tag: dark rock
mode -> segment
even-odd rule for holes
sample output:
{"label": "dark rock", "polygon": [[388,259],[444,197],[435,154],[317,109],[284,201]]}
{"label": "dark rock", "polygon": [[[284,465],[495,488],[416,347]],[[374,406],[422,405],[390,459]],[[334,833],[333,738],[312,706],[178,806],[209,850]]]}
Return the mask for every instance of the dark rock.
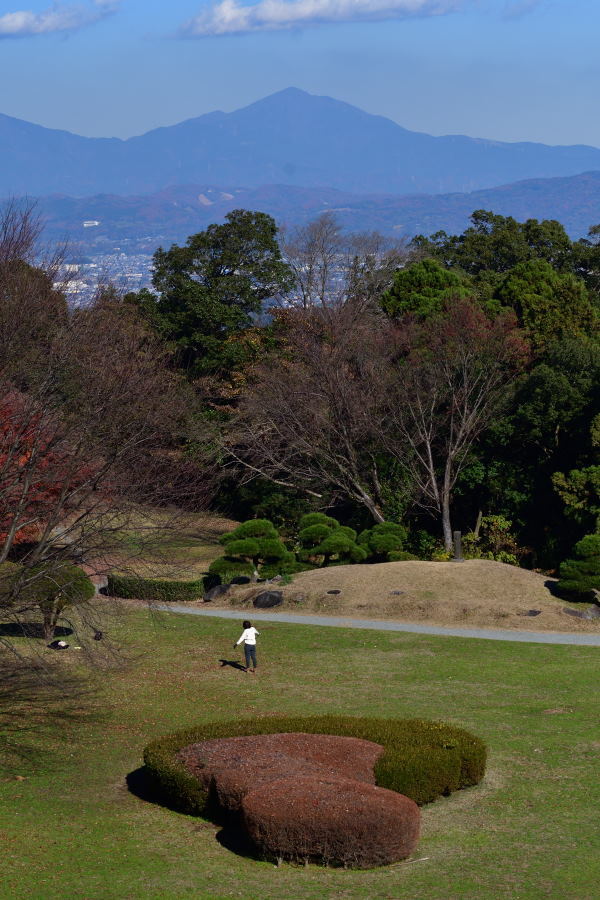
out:
{"label": "dark rock", "polygon": [[253,601],[253,606],[256,608],[270,608],[281,605],[283,602],[283,593],[280,591],[263,591],[256,596]]}
{"label": "dark rock", "polygon": [[399,590],[390,591],[391,595],[400,596],[401,596],[405,594],[405,591]]}
{"label": "dark rock", "polygon": [[542,611],[540,610],[535,610],[531,609],[526,611],[517,612],[517,615],[521,616],[525,616],[532,617],[540,615]]}
{"label": "dark rock", "polygon": [[574,617],[584,619],[587,617],[584,611],[564,607],[562,611],[564,613]]}
{"label": "dark rock", "polygon": [[245,585],[251,583],[251,578],[248,576],[241,575],[237,576],[231,580],[231,585]]}
{"label": "dark rock", "polygon": [[204,602],[209,602],[215,599],[228,593],[230,586],[229,584],[220,584],[214,586],[204,593],[203,598]]}
{"label": "dark rock", "polygon": [[93,638],[96,641],[100,641],[103,639],[104,635],[102,631],[100,630],[95,630]]}
{"label": "dark rock", "polygon": [[585,618],[589,620],[598,619],[600,618],[600,606],[594,606],[589,608],[588,608],[585,614]]}
{"label": "dark rock", "polygon": [[341,594],[341,590],[337,589],[333,589],[326,592],[329,595],[337,595]]}
{"label": "dark rock", "polygon": [[283,577],[281,574],[279,574],[267,580],[269,584],[270,583],[277,583],[281,581]]}

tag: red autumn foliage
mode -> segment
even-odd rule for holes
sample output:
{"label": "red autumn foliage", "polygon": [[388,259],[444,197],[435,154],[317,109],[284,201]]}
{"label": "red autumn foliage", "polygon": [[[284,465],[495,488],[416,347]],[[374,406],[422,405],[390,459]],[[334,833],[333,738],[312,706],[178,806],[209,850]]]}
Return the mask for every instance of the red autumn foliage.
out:
{"label": "red autumn foliage", "polygon": [[74,489],[92,474],[93,466],[83,464],[80,459],[75,466],[70,447],[62,438],[58,421],[46,411],[38,409],[32,400],[15,391],[10,391],[0,399],[0,541],[5,541],[10,535],[12,544],[35,540],[49,513],[55,508],[57,500],[66,487]]}

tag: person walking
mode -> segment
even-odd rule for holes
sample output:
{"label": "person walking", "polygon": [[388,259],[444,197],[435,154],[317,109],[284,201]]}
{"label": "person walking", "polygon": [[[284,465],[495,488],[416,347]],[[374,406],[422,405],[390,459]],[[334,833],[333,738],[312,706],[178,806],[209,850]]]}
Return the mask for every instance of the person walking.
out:
{"label": "person walking", "polygon": [[241,636],[238,641],[234,644],[234,650],[240,643],[244,643],[245,660],[246,664],[246,670],[254,674],[257,666],[256,653],[256,638],[260,633],[252,625],[250,621],[246,620],[243,623],[243,631]]}

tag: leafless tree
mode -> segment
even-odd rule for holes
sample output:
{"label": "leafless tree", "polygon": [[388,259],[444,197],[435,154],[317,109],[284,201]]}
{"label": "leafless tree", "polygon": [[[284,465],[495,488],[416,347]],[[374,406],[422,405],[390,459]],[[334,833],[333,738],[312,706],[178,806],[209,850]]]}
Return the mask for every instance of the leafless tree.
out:
{"label": "leafless tree", "polygon": [[306,309],[316,306],[335,306],[353,299],[372,302],[391,284],[393,274],[406,258],[406,248],[404,242],[391,240],[375,232],[363,234],[345,234],[333,213],[327,211],[305,226],[298,227],[283,237],[283,253],[295,276],[296,286],[291,299],[300,307]]}
{"label": "leafless tree", "polygon": [[351,499],[367,508],[376,521],[383,521],[381,489],[377,459],[378,416],[384,401],[382,393],[387,352],[379,321],[355,304],[283,311],[279,323],[285,334],[283,350],[278,357],[255,369],[252,384],[227,435],[225,448],[231,462],[240,467],[241,478],[247,480],[260,475],[281,485],[299,488],[320,499],[326,491]]}
{"label": "leafless tree", "polygon": [[246,479],[261,475],[283,485],[303,489],[316,496],[332,491],[365,507],[377,523],[384,520],[381,462],[394,461],[405,504],[416,503],[439,518],[446,548],[452,548],[451,495],[471,447],[490,422],[527,357],[527,349],[510,315],[490,320],[474,301],[455,300],[442,315],[424,323],[409,316],[397,327],[367,304],[348,302],[340,306],[287,310],[281,315],[286,340],[280,354],[255,370],[255,377],[227,439],[227,453]]}
{"label": "leafless tree", "polygon": [[459,475],[474,443],[485,430],[507,396],[507,389],[521,370],[527,358],[528,348],[517,328],[513,314],[500,315],[491,321],[474,300],[457,299],[448,304],[443,314],[425,322],[407,318],[396,333],[397,350],[388,375],[385,418],[387,425],[382,434],[388,452],[396,456],[410,474],[410,479],[417,489],[415,495],[418,503],[440,518],[445,549],[452,551],[451,496]]}
{"label": "leafless tree", "polygon": [[[116,542],[131,528],[139,532],[142,516],[147,534],[170,526],[167,510],[183,501],[197,507],[207,499],[207,475],[183,454],[184,442],[193,436],[194,395],[183,379],[170,370],[166,351],[144,326],[136,309],[113,295],[101,296],[88,308],[69,311],[62,295],[53,286],[52,275],[11,254],[27,250],[36,233],[12,211],[4,227],[7,245],[0,268],[0,563],[17,558],[22,566],[16,583],[10,574],[0,591],[3,616],[13,623],[22,622],[32,611],[27,583],[74,561],[85,564],[89,572],[104,573],[114,560]],[[152,510],[160,510],[153,523]]]}

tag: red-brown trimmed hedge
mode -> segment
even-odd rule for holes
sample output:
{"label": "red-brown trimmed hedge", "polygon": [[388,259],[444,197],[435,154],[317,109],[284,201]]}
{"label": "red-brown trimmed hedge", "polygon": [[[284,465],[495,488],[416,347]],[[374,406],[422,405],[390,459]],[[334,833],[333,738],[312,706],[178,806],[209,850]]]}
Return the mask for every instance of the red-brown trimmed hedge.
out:
{"label": "red-brown trimmed hedge", "polygon": [[244,736],[217,739],[189,745],[177,754],[177,759],[183,762],[186,768],[208,791],[212,790],[214,798],[220,808],[229,811],[239,810],[246,795],[255,790],[269,791],[271,783],[287,778],[303,776],[352,779],[375,785],[374,766],[383,751],[382,745],[356,738],[302,733],[286,733]]}
{"label": "red-brown trimmed hedge", "polygon": [[242,823],[255,845],[263,854],[290,860],[309,860],[358,868],[385,865],[407,857],[415,850],[420,830],[420,811],[415,802],[398,793],[353,779],[310,776],[287,778],[269,784],[267,791],[256,790],[249,793],[242,800]]}
{"label": "red-brown trimmed hedge", "polygon": [[376,785],[405,794],[421,806],[455,790],[477,784],[484,777],[487,748],[479,738],[463,729],[445,724],[420,720],[378,719],[332,716],[298,717],[258,717],[253,719],[211,723],[171,734],[150,743],[144,750],[144,760],[147,771],[169,804],[183,812],[200,816],[207,810],[208,788],[188,772],[177,756],[182,749],[192,744],[217,738],[247,735],[297,732],[355,737],[381,744],[385,750],[374,766]]}

